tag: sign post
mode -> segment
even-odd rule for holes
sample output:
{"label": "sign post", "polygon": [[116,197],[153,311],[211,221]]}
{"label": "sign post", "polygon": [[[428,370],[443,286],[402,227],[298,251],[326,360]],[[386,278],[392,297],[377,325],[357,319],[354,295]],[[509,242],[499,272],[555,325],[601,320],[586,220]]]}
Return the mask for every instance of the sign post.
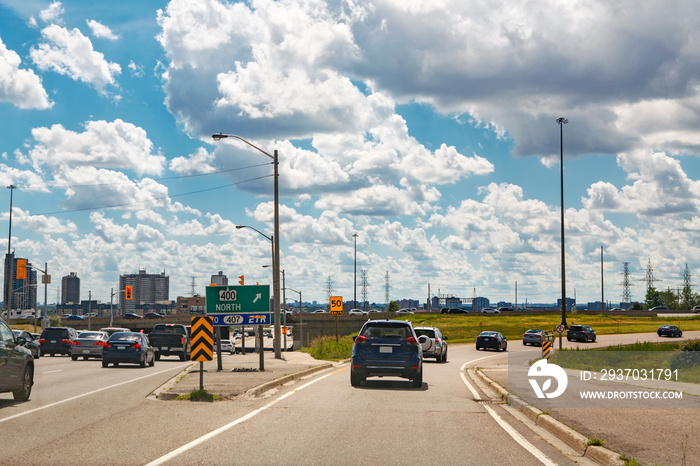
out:
{"label": "sign post", "polygon": [[340,341],[339,340],[339,336],[338,319],[339,316],[343,315],[343,300],[342,296],[336,296],[330,298],[330,314],[336,317],[336,342]]}
{"label": "sign post", "polygon": [[191,361],[200,361],[200,390],[203,390],[203,374],[204,370],[203,365],[204,361],[211,361],[213,358],[213,327],[211,317],[205,316],[193,316],[191,319]]}
{"label": "sign post", "polygon": [[[262,336],[262,325],[271,325],[270,300],[270,285],[249,285],[219,286],[211,285],[206,288],[206,308],[207,316],[212,318],[213,326],[217,327],[224,326],[242,326],[242,342],[245,349],[245,326],[258,326],[259,332]],[[260,371],[264,371],[264,348],[261,337],[260,342]]]}
{"label": "sign post", "polygon": [[560,324],[555,327],[555,331],[559,336],[559,350],[562,350],[562,335],[565,329],[564,325]]}

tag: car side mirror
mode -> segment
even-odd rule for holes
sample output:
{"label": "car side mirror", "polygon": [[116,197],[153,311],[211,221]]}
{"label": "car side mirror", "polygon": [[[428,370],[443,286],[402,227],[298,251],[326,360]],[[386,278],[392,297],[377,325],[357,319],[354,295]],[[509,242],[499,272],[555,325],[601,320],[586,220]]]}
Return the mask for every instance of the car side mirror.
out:
{"label": "car side mirror", "polygon": [[19,337],[17,337],[17,344],[21,346],[24,346],[27,342],[26,338],[21,336]]}
{"label": "car side mirror", "polygon": [[353,336],[352,338],[354,342],[355,340],[357,337],[358,336]]}
{"label": "car side mirror", "polygon": [[443,336],[443,339],[446,340],[449,338],[447,336]]}

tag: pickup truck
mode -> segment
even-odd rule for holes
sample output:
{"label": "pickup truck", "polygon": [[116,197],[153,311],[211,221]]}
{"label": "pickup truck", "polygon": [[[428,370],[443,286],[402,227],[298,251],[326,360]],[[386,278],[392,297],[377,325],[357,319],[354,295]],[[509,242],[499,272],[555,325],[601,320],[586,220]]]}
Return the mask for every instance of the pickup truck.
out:
{"label": "pickup truck", "polygon": [[159,323],[154,326],[148,337],[151,345],[155,351],[155,359],[159,361],[161,356],[165,356],[178,355],[181,361],[189,360],[191,349],[190,336],[186,326],[179,324],[173,324]]}

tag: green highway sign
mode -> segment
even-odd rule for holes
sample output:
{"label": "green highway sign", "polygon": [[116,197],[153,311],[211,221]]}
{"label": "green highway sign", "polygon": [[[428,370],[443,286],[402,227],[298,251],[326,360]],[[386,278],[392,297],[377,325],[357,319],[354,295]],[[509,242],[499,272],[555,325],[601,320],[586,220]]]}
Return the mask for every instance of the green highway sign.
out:
{"label": "green highway sign", "polygon": [[270,285],[259,285],[237,286],[210,286],[206,287],[206,308],[207,314],[260,313],[270,313]]}

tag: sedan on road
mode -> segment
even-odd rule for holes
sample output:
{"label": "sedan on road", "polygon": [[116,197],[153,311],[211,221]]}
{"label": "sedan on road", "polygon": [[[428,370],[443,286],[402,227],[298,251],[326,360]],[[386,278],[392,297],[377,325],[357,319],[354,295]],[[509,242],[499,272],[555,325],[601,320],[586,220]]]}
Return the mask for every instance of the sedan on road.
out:
{"label": "sedan on road", "polygon": [[498,351],[507,351],[507,341],[505,337],[499,332],[493,331],[483,331],[477,336],[476,341],[476,349],[480,350],[488,348],[496,349]]}
{"label": "sedan on road", "polygon": [[143,319],[143,316],[140,315],[136,313],[125,313],[124,315],[124,319],[129,320],[134,320]]}
{"label": "sedan on road", "polygon": [[71,358],[74,361],[81,357],[85,360],[89,358],[101,358],[104,347],[109,338],[108,334],[104,332],[93,332],[87,331],[79,334],[78,338],[73,341],[71,349]]}
{"label": "sedan on road", "polygon": [[596,340],[596,334],[594,330],[589,326],[585,325],[571,325],[567,330],[567,341],[578,340],[576,341],[595,342]]}
{"label": "sedan on road", "polygon": [[24,347],[25,341],[24,337],[17,337],[6,323],[0,318],[0,393],[8,392],[12,392],[15,401],[27,401],[30,396],[33,383],[34,371],[34,359],[30,351]]}
{"label": "sedan on road", "polygon": [[112,362],[116,368],[121,363],[132,363],[139,364],[142,368],[147,365],[154,366],[155,360],[155,353],[146,336],[142,333],[130,332],[119,332],[111,335],[103,349],[102,358],[102,367],[107,367]]}
{"label": "sedan on road", "polygon": [[13,333],[15,334],[15,337],[21,337],[25,339],[26,343],[22,344],[25,348],[29,349],[35,359],[38,359],[41,355],[41,345],[37,337],[30,333],[24,330],[13,329]]}
{"label": "sedan on road", "polygon": [[529,329],[523,336],[523,345],[527,345],[529,344],[537,346],[542,346],[548,335],[548,333],[542,330],[538,329]]}
{"label": "sedan on road", "polygon": [[364,315],[368,315],[368,312],[360,309],[351,309],[348,313],[348,315],[357,315],[361,316]]}
{"label": "sedan on road", "polygon": [[676,326],[670,325],[664,325],[658,328],[657,333],[659,337],[663,336],[672,337],[682,337],[682,330]]}
{"label": "sedan on road", "polygon": [[370,376],[392,376],[410,379],[414,388],[422,387],[423,374],[422,363],[422,349],[410,322],[394,320],[371,320],[366,322],[355,339],[352,350],[350,377],[352,386],[357,387]]}
{"label": "sedan on road", "polygon": [[500,312],[498,309],[490,308],[483,308],[481,311],[482,314],[500,314]]}

